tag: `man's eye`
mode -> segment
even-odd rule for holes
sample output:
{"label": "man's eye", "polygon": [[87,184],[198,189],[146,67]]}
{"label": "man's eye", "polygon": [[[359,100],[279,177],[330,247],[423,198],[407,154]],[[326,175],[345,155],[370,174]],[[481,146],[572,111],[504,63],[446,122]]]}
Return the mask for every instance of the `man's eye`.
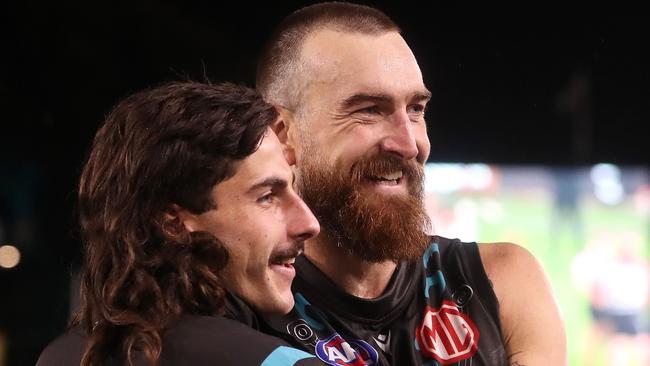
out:
{"label": "man's eye", "polygon": [[370,106],[368,107],[362,108],[355,111],[355,113],[372,114],[379,114],[380,112],[380,110],[378,106]]}
{"label": "man's eye", "polygon": [[269,193],[257,199],[258,203],[273,203],[273,202],[275,198],[275,194],[273,193]]}
{"label": "man's eye", "polygon": [[409,113],[414,114],[423,114],[425,110],[425,106],[419,104],[415,104],[410,106],[409,105],[408,111]]}

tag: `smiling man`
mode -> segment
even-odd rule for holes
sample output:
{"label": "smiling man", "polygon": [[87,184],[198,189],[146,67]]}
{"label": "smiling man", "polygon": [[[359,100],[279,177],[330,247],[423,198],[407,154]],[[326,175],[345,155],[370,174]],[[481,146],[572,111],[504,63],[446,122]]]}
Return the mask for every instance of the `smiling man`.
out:
{"label": "smiling man", "polygon": [[290,162],[294,162],[300,193],[319,219],[323,230],[320,235],[307,241],[305,255],[296,261],[297,277],[293,287],[296,307],[286,318],[268,317],[270,329],[332,365],[562,365],[566,363],[564,332],[558,308],[541,266],[527,250],[512,243],[476,244],[427,235],[429,224],[423,205],[423,167],[430,153],[424,112],[430,97],[416,59],[393,21],[375,8],[347,3],[320,3],[298,10],[280,24],[263,51],[258,64],[257,86],[267,101],[275,105],[282,116],[274,126]]}
{"label": "smiling man", "polygon": [[235,175],[216,185],[211,194],[211,201],[216,203],[216,207],[201,213],[194,213],[190,210],[178,207],[177,215],[188,231],[208,233],[219,239],[228,250],[229,259],[222,275],[227,288],[237,294],[261,314],[288,313],[294,305],[291,284],[295,276],[294,261],[304,250],[303,242],[319,231],[318,223],[306,206],[293,190],[293,174],[282,153],[281,145],[274,133],[266,133],[259,147],[255,152],[238,164]]}
{"label": "smiling man", "polygon": [[81,308],[67,333],[55,340],[41,355],[38,365],[149,365],[321,365],[312,355],[290,347],[284,342],[251,329],[252,321],[245,324],[222,317],[227,309],[240,311],[248,305],[261,314],[285,314],[294,304],[290,287],[295,274],[293,263],[303,250],[303,242],[319,233],[319,223],[293,189],[293,174],[283,155],[281,144],[268,126],[277,119],[277,112],[253,90],[229,84],[209,85],[187,82],[169,84],[129,96],[115,107],[97,134],[79,184],[79,212],[85,252],[81,288]]}

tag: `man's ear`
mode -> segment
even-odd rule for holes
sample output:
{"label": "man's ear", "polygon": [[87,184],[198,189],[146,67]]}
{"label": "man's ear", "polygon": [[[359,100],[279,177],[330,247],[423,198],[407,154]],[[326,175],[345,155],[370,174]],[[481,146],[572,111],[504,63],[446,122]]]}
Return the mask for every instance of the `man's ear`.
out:
{"label": "man's ear", "polygon": [[169,238],[174,239],[178,241],[189,233],[200,230],[200,225],[196,215],[176,204],[170,204],[162,214],[160,227],[163,234]]}
{"label": "man's ear", "polygon": [[279,117],[271,126],[271,128],[278,138],[283,147],[283,154],[289,165],[294,165],[296,162],[295,150],[294,143],[290,137],[290,131],[293,127],[293,116],[291,112],[285,108],[280,106],[276,106],[276,109],[279,113]]}

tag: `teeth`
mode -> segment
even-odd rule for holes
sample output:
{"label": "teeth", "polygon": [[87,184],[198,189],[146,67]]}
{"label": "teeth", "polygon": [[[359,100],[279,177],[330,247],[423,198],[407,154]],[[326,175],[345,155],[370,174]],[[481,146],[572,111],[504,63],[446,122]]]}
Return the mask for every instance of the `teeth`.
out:
{"label": "teeth", "polygon": [[387,180],[396,180],[402,177],[403,174],[402,171],[397,171],[389,174],[385,174],[379,177],[382,179]]}
{"label": "teeth", "polygon": [[301,248],[296,248],[297,249],[295,252],[291,251],[288,253],[286,253],[286,256],[270,258],[269,263],[269,264],[274,265],[293,265],[295,262],[297,257],[303,254],[303,249]]}
{"label": "teeth", "polygon": [[295,257],[291,258],[288,258],[277,262],[277,264],[282,265],[293,265],[295,262]]}

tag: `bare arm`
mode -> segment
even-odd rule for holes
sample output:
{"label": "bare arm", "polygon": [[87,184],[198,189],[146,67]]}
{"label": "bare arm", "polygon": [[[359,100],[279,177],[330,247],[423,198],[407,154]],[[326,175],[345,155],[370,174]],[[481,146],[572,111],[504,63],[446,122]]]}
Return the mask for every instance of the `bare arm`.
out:
{"label": "bare arm", "polygon": [[505,346],[511,365],[516,366],[559,365],[567,365],[565,331],[559,308],[545,273],[539,262],[524,248],[512,243],[479,244],[481,257],[487,274],[493,284],[500,306],[500,317]]}

